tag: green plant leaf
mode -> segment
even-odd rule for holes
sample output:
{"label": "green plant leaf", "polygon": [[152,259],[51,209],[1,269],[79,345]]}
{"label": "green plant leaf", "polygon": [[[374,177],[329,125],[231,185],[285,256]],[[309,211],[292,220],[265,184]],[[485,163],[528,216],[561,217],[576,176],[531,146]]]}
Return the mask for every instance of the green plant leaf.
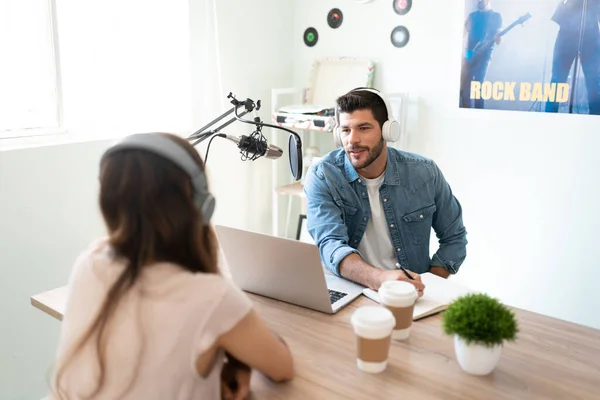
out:
{"label": "green plant leaf", "polygon": [[518,332],[517,322],[514,313],[499,301],[486,294],[468,294],[455,300],[443,314],[443,329],[446,334],[460,336],[467,344],[476,343],[490,347],[508,341],[514,341]]}

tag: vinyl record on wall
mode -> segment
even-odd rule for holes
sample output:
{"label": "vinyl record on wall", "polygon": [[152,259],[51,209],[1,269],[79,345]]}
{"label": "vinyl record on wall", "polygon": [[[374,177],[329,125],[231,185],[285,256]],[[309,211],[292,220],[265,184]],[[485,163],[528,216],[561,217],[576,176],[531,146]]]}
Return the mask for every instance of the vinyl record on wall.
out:
{"label": "vinyl record on wall", "polygon": [[393,0],[393,7],[395,12],[400,15],[404,15],[408,13],[410,10],[412,6],[412,0]]}
{"label": "vinyl record on wall", "polygon": [[327,16],[327,22],[328,24],[331,28],[336,29],[342,24],[343,19],[343,15],[340,9],[336,8],[332,8],[329,12]]}
{"label": "vinyl record on wall", "polygon": [[312,47],[317,43],[318,39],[318,33],[316,29],[312,27],[310,27],[305,30],[303,37],[304,42],[307,46]]}
{"label": "vinyl record on wall", "polygon": [[393,45],[398,48],[404,47],[409,42],[410,36],[409,32],[407,28],[403,26],[397,26],[392,30],[390,38]]}

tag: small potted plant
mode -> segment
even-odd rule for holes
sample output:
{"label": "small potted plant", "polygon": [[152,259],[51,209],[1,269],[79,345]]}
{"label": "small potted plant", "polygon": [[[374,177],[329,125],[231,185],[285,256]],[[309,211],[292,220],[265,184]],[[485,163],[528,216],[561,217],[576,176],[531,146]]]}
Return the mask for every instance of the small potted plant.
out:
{"label": "small potted plant", "polygon": [[460,366],[465,372],[476,375],[486,375],[492,372],[498,364],[501,355],[503,343],[507,341],[514,341],[518,332],[517,322],[514,313],[497,300],[485,294],[479,293],[475,294],[468,294],[457,299],[450,305],[443,315],[443,329],[446,334],[454,336],[455,355]]}

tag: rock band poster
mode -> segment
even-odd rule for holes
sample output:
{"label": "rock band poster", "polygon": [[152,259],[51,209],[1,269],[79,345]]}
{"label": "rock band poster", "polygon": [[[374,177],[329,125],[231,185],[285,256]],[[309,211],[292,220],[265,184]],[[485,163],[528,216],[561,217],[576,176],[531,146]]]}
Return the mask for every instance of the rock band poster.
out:
{"label": "rock band poster", "polygon": [[600,0],[465,0],[464,29],[459,104],[460,108],[471,108],[553,113],[600,114]]}

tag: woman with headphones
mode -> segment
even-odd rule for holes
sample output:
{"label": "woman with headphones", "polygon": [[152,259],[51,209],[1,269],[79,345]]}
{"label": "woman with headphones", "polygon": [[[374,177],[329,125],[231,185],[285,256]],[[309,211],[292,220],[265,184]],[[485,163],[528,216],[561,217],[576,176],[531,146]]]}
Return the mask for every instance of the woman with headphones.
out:
{"label": "woman with headphones", "polygon": [[100,169],[100,208],[109,236],[92,244],[76,260],[69,283],[69,294],[58,347],[51,399],[145,399],[243,399],[248,397],[251,367],[275,381],[280,382],[292,379],[294,370],[291,352],[283,341],[270,331],[252,308],[252,301],[218,272],[215,238],[210,223],[215,201],[208,189],[202,160],[193,147],[184,139],[169,134],[136,134],[128,137],[109,149],[102,157]]}

